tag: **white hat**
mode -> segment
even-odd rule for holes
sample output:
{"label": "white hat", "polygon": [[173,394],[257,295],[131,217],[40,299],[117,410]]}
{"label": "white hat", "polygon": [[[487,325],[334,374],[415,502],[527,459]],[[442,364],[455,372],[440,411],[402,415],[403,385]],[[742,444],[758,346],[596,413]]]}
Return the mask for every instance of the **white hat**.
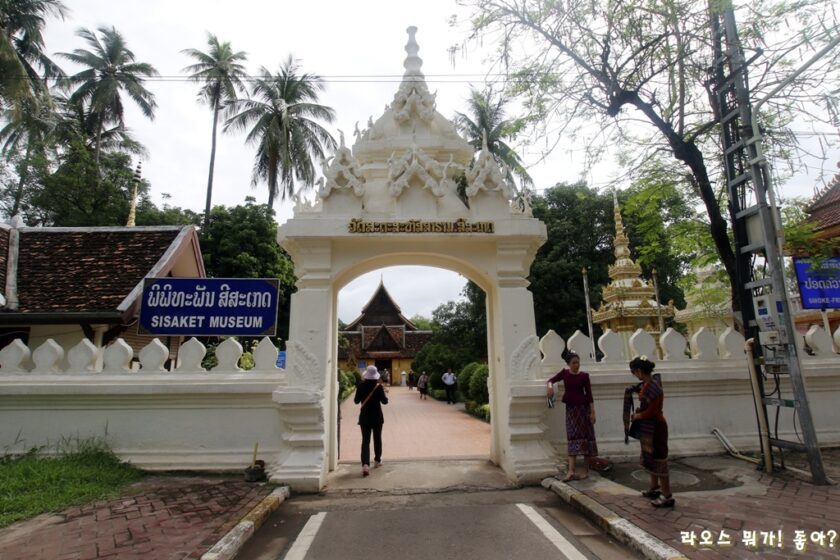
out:
{"label": "white hat", "polygon": [[363,375],[363,379],[370,380],[377,380],[381,377],[375,365],[368,365]]}

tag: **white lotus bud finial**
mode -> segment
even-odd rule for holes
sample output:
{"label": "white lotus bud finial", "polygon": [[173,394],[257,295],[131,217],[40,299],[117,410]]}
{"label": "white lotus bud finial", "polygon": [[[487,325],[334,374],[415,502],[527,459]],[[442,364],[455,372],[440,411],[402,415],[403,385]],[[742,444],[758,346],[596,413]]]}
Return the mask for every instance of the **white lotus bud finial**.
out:
{"label": "white lotus bud finial", "polygon": [[416,41],[415,36],[417,30],[417,26],[411,26],[406,29],[409,36],[408,44],[406,44],[405,49],[408,55],[405,60],[404,65],[406,71],[403,78],[416,78],[423,79],[424,77],[421,71],[422,63],[422,59],[418,56],[419,46]]}

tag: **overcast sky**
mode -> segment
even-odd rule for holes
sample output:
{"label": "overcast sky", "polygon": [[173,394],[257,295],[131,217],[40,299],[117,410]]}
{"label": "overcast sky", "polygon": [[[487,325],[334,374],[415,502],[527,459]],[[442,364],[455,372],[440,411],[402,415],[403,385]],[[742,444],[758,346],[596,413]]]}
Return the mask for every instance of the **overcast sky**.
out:
{"label": "overcast sky", "polygon": [[[377,0],[287,2],[195,0],[144,0],[138,3],[121,0],[74,0],[66,2],[71,11],[65,21],[49,20],[46,30],[47,51],[53,53],[88,47],[74,33],[81,27],[115,26],[139,61],[150,62],[162,76],[146,85],[157,97],[158,108],[154,122],[147,121],[127,99],[126,124],[151,153],[143,163],[143,175],[151,184],[154,203],[162,205],[167,194],[169,204],[204,212],[212,117],[211,110],[195,101],[198,86],[184,79],[182,69],[193,62],[180,52],[190,47],[205,51],[207,31],[249,55],[247,69],[254,74],[262,65],[273,72],[290,53],[300,60],[304,70],[324,76],[328,86],[320,101],[336,110],[337,120],[331,131],[343,130],[349,144],[357,121],[363,129],[370,116],[376,121],[395,94],[402,76],[408,25],[418,26],[417,39],[429,88],[437,93],[437,110],[447,117],[464,108],[470,83],[482,87],[486,67],[481,64],[484,54],[474,45],[467,56],[458,56],[453,63],[446,49],[466,37],[464,26],[449,27],[451,15],[465,16],[453,0],[425,0],[412,2]],[[422,267],[401,267],[372,272],[348,284],[339,295],[339,317],[347,323],[356,317],[382,278],[406,316],[422,315],[428,317],[438,304],[457,298],[466,280],[455,273]],[[253,151],[244,144],[244,134],[219,135],[213,193],[213,204],[238,205],[251,195],[261,203],[267,202],[267,188],[263,183],[253,190],[250,185]],[[572,147],[556,150],[547,162],[528,168],[539,191],[561,181],[575,181],[583,177],[582,154]],[[790,183],[785,194],[810,195],[814,180],[800,176]],[[585,175],[590,185],[601,186],[611,178],[609,165],[599,166],[601,176]],[[275,207],[280,223],[291,217],[291,203],[277,201]],[[540,156],[538,148],[519,147],[526,163],[535,162]],[[69,73],[76,70],[66,61],[59,61]]]}

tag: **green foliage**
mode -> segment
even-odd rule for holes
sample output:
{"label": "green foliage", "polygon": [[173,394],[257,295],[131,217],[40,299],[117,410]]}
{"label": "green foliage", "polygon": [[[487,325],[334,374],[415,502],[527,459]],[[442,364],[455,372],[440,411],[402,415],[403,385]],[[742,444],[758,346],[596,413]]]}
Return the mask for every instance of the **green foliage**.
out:
{"label": "green foliage", "polygon": [[70,146],[55,172],[43,178],[43,186],[32,195],[31,204],[38,209],[41,225],[64,226],[104,226],[125,225],[128,216],[133,182],[133,171],[130,166],[130,158],[123,154],[102,154],[98,171],[94,154],[78,138]]}
{"label": "green foliage", "polygon": [[336,143],[330,134],[318,121],[329,123],[334,122],[334,110],[318,103],[318,95],[324,88],[324,82],[318,75],[302,73],[300,64],[290,56],[281,66],[277,74],[271,74],[264,66],[253,82],[251,98],[237,100],[231,109],[239,112],[226,121],[224,130],[248,130],[247,143],[257,145],[251,185],[255,186],[262,181],[267,182],[269,191],[268,208],[273,211],[274,198],[279,194],[283,200],[294,195],[296,182],[304,189],[313,187],[316,177],[315,164],[324,160],[327,152],[336,150]]}
{"label": "green foliage", "polygon": [[[462,292],[465,300],[455,302],[451,301],[441,305],[433,311],[432,328],[434,335],[432,342],[449,346],[458,354],[457,364],[452,364],[453,371],[458,369],[467,362],[486,359],[487,355],[486,312],[485,294],[477,285],[470,281],[466,285]],[[460,359],[461,354],[469,358],[466,362]]]}
{"label": "green foliage", "polygon": [[576,330],[587,331],[582,273],[583,266],[588,267],[591,306],[597,308],[601,300],[600,289],[609,282],[608,267],[614,260],[612,240],[615,233],[612,195],[599,193],[581,183],[571,185],[559,184],[532,198],[533,215],[546,223],[548,237],[546,242],[539,250],[530,271],[530,289],[533,294],[537,333],[541,337],[551,328],[566,339]]}
{"label": "green foliage", "polygon": [[465,410],[470,414],[484,421],[489,423],[491,419],[490,408],[490,404],[481,404],[471,400],[467,400],[465,403]]}
{"label": "green foliage", "polygon": [[47,512],[58,511],[70,506],[116,496],[121,489],[141,478],[142,473],[130,465],[123,463],[105,446],[99,442],[80,442],[59,458],[41,457],[35,450],[21,457],[7,457],[0,460],[0,496],[2,500],[0,511],[0,527]]}
{"label": "green foliage", "polygon": [[467,363],[471,361],[471,357],[461,348],[433,341],[425,345],[415,357],[412,363],[412,368],[416,372],[422,373],[424,371],[429,374],[431,386],[436,389],[443,389],[441,379],[442,375],[450,367],[455,371],[459,370]]}
{"label": "green foliage", "polygon": [[[692,263],[707,255],[716,256],[708,231],[708,225],[702,222],[693,209],[699,201],[673,179],[679,176],[675,171],[661,164],[647,165],[640,179],[634,182],[627,191],[622,191],[619,198],[625,227],[631,244],[631,255],[641,267],[645,278],[652,278],[652,270],[656,270],[661,303],[673,300],[680,309],[685,305],[684,293],[679,285],[679,281]],[[700,239],[709,240],[707,245],[697,244]],[[693,241],[691,246],[684,242],[689,239]]]}
{"label": "green foliage", "polygon": [[[504,109],[508,99],[501,93],[490,88],[480,91],[471,86],[470,98],[468,100],[468,114],[457,112],[453,121],[458,130],[467,137],[469,142],[478,153],[486,143],[487,148],[499,163],[505,165],[508,179],[512,180],[514,172],[519,178],[523,187],[533,186],[533,181],[525,168],[521,158],[504,140],[514,140],[525,124],[522,119],[508,119]],[[459,194],[465,184],[465,177],[458,176]]]}
{"label": "green foliage", "polygon": [[412,317],[411,316],[410,321],[415,324],[419,330],[428,331],[432,331],[432,323],[431,319],[424,317],[420,315],[416,315]]}
{"label": "green foliage", "polygon": [[361,380],[361,375],[356,371],[338,370],[339,394],[340,395],[339,400],[342,401],[355,391],[357,385]]}
{"label": "green foliage", "polygon": [[468,389],[470,385],[470,381],[475,371],[481,367],[481,364],[477,362],[473,362],[468,364],[462,369],[458,375],[458,387],[465,399],[469,397],[469,393]]}
{"label": "green foliage", "polygon": [[290,297],[295,288],[294,268],[289,256],[276,242],[276,225],[267,206],[254,204],[253,198],[248,197],[246,204],[230,208],[217,206],[212,209],[209,225],[200,232],[201,248],[208,276],[218,278],[278,278],[280,282],[278,321],[278,336],[285,340],[288,336]]}
{"label": "green foliage", "polygon": [[793,255],[810,257],[816,264],[837,254],[840,249],[840,238],[834,238],[826,239],[817,237],[814,228],[814,223],[810,221],[806,211],[809,201],[803,198],[795,198],[787,201],[781,209],[781,217],[784,229],[786,250]]}
{"label": "green foliage", "polygon": [[488,381],[489,373],[489,368],[486,364],[482,364],[471,374],[469,389],[469,397],[477,403],[484,404],[489,403]]}

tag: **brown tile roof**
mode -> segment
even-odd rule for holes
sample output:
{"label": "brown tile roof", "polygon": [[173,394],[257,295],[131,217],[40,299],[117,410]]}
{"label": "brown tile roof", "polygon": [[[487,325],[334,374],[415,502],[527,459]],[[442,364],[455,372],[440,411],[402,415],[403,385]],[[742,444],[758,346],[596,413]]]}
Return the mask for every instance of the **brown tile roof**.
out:
{"label": "brown tile roof", "polygon": [[815,224],[815,231],[823,230],[835,226],[840,225],[840,173],[838,173],[827,186],[813,201],[806,210]]}
{"label": "brown tile roof", "polygon": [[[196,233],[193,226],[161,226],[157,227],[53,228],[21,228],[17,281],[20,313],[74,313],[125,312],[129,302],[124,301],[145,277],[164,264],[182,241]],[[5,270],[8,250],[0,252],[0,269]]]}

